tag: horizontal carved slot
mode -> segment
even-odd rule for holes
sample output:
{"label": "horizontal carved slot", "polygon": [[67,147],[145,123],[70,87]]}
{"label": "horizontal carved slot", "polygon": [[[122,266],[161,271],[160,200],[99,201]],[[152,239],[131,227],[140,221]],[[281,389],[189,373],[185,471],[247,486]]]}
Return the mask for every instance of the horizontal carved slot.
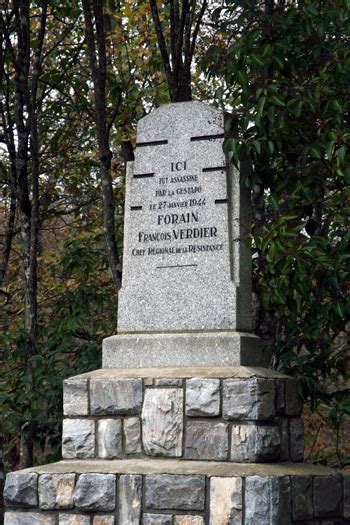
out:
{"label": "horizontal carved slot", "polygon": [[162,266],[158,266],[157,269],[172,268],[177,268],[192,267],[196,267],[199,265],[195,264],[186,264],[184,265],[174,265]]}
{"label": "horizontal carved slot", "polygon": [[131,211],[142,210],[142,206],[132,206],[130,207]]}
{"label": "horizontal carved slot", "polygon": [[150,178],[154,176],[156,174],[152,173],[147,173],[143,174],[134,174],[133,177],[136,178]]}
{"label": "horizontal carved slot", "polygon": [[190,141],[199,141],[206,140],[221,139],[225,138],[225,135],[223,134],[217,134],[215,135],[209,135],[203,136],[191,137]]}
{"label": "horizontal carved slot", "polygon": [[225,166],[219,166],[217,167],[213,167],[203,168],[202,172],[211,172],[222,171],[226,171],[227,167]]}
{"label": "horizontal carved slot", "polygon": [[226,199],[217,199],[215,200],[215,204],[226,204],[228,201],[227,197]]}
{"label": "horizontal carved slot", "polygon": [[142,147],[155,146],[168,144],[168,140],[161,140],[157,141],[143,142],[136,143],[136,147]]}

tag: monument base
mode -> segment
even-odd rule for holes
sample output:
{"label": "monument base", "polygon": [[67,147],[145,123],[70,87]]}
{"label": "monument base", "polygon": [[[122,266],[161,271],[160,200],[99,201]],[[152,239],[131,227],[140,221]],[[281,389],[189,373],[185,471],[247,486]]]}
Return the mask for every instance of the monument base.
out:
{"label": "monument base", "polygon": [[264,366],[269,358],[262,353],[260,346],[260,338],[250,333],[229,331],[223,332],[211,332],[135,334],[124,334],[112,336],[103,340],[103,368],[135,368],[176,367],[180,365],[184,367],[213,366]]}
{"label": "monument base", "polygon": [[6,504],[5,525],[302,525],[350,525],[350,476],[337,470],[303,463],[303,441],[302,404],[297,380],[265,368],[236,366],[208,367],[103,369],[73,377],[64,381],[64,414],[62,442],[63,461],[8,474],[4,493]]}
{"label": "monument base", "polygon": [[252,463],[278,461],[303,461],[304,438],[301,414],[303,407],[299,394],[297,381],[284,375],[264,368],[252,367],[182,367],[184,368],[103,369],[73,377],[64,382],[64,415],[62,441],[63,459],[108,459],[128,457],[138,455],[169,457],[204,461],[208,460]]}
{"label": "monument base", "polygon": [[349,489],[349,479],[336,471],[325,467],[312,465],[274,464],[268,465],[181,461],[168,459],[104,460],[66,461],[29,469],[8,475],[5,494],[8,501],[8,507],[5,517],[5,525],[136,525],[141,523],[146,525],[286,525],[306,523],[316,525],[348,525],[350,517],[349,507],[345,504]]}

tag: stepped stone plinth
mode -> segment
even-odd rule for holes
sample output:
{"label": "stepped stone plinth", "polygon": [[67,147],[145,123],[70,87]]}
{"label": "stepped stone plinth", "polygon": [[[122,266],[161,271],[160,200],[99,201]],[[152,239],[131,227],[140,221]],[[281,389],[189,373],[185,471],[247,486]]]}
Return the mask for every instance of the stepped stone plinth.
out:
{"label": "stepped stone plinth", "polygon": [[171,457],[185,459],[258,463],[273,461],[303,461],[303,442],[302,404],[296,380],[265,368],[243,367],[198,367],[194,368],[123,369],[104,369],[71,378],[64,382],[63,455],[64,459],[85,459],[94,458],[107,459],[135,457],[144,455],[152,457]]}
{"label": "stepped stone plinth", "polygon": [[304,441],[300,388],[297,380],[265,368],[266,358],[261,352],[259,340],[252,332],[251,297],[251,258],[247,241],[250,217],[249,192],[240,185],[240,176],[223,153],[224,116],[221,111],[197,102],[164,105],[139,122],[135,160],[127,169],[123,283],[118,304],[118,333],[103,341],[103,369],[64,380],[64,415],[62,437],[62,461],[9,474],[6,479],[5,496],[6,504],[5,525],[350,525],[350,476],[334,469],[303,463]]}
{"label": "stepped stone plinth", "polygon": [[8,475],[6,494],[9,507],[6,517],[6,525],[43,524],[47,525],[66,524],[83,525],[136,524],[216,524],[297,524],[306,523],[323,525],[349,523],[349,507],[344,506],[344,498],[349,496],[349,479],[333,469],[314,465],[285,463],[249,464],[208,461],[196,461],[173,459],[143,458],[112,460],[65,460],[58,463],[30,469]]}

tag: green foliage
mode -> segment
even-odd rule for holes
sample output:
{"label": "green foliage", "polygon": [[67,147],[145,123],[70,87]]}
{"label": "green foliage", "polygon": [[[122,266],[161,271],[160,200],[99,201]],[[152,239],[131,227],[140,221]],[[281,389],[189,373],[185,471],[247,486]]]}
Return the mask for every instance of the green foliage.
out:
{"label": "green foliage", "polygon": [[350,112],[349,89],[350,67],[350,5],[342,0],[327,2],[307,0],[301,5],[275,6],[273,12],[266,12],[261,2],[227,0],[224,8],[216,10],[216,22],[233,37],[229,46],[215,45],[208,52],[204,66],[208,74],[226,80],[221,102],[237,108],[238,135],[225,141],[226,150],[231,151],[236,165],[247,155],[251,157],[254,170],[243,182],[255,191],[253,233],[255,286],[263,309],[259,316],[259,330],[274,353],[276,366],[281,365],[287,373],[304,377],[305,395],[310,397],[313,408],[321,401],[349,413],[349,396],[343,392],[325,393],[323,380],[335,381],[345,374],[345,354],[333,344],[349,317],[349,232],[345,223],[350,211],[348,184],[350,180]]}
{"label": "green foliage", "polygon": [[[238,127],[238,134],[225,140],[225,150],[232,153],[236,166],[246,154],[252,158],[254,170],[243,182],[254,190],[253,246],[255,287],[262,307],[258,313],[258,330],[274,353],[275,365],[303,378],[305,395],[311,399],[313,409],[320,401],[326,404],[327,419],[338,434],[345,414],[349,414],[349,392],[342,388],[325,391],[325,381],[335,383],[345,372],[344,352],[333,342],[344,328],[349,308],[349,236],[345,221],[349,213],[349,99],[350,47],[349,0],[305,0],[302,7],[276,5],[272,14],[264,11],[261,0],[227,0],[223,7],[209,7],[205,24],[198,37],[197,58],[207,51],[204,64],[210,83],[195,62],[193,94],[202,100],[211,99],[215,88],[217,101],[222,107],[235,107],[235,115],[227,129]],[[62,379],[100,366],[101,339],[116,331],[117,300],[107,267],[102,229],[102,216],[90,70],[86,53],[84,25],[80,3],[50,0],[43,62],[39,80],[40,196],[40,233],[38,269],[39,332],[37,353],[34,357],[34,385],[29,374],[24,345],[24,284],[21,259],[20,225],[17,217],[9,270],[0,290],[0,405],[7,461],[11,469],[18,466],[20,428],[26,421],[34,421],[36,441],[36,463],[59,458]],[[134,143],[135,120],[169,99],[156,37],[152,26],[148,0],[109,2],[107,41],[107,110],[111,120],[112,174],[116,207],[116,225],[121,246],[124,185],[124,169],[120,148],[123,141]],[[14,66],[8,49],[4,55],[0,103],[8,103],[10,121],[14,121]],[[4,151],[0,172],[0,202],[1,226],[8,223],[10,154]],[[37,48],[39,3],[31,2],[31,63]],[[12,35],[12,16],[6,18]],[[3,121],[0,136],[6,127]]]}
{"label": "green foliage", "polygon": [[[0,284],[0,410],[6,460],[9,469],[18,468],[21,428],[27,422],[34,422],[36,443],[34,462],[42,462],[59,458],[62,396],[62,380],[67,377],[99,367],[102,338],[116,332],[117,299],[105,258],[99,153],[96,138],[93,85],[87,50],[82,2],[49,0],[42,56],[39,69],[37,102],[38,136],[40,147],[39,172],[38,321],[38,346],[33,359],[34,375],[31,374],[31,359],[26,358],[25,335],[25,281],[23,273],[23,245],[21,239],[20,212],[17,208],[10,259],[5,279]],[[124,198],[124,151],[129,153],[135,140],[135,122],[157,106],[169,101],[169,97],[148,0],[128,0],[117,2],[111,0],[105,3],[106,47],[107,51],[106,108],[110,130],[110,147],[113,153],[111,172],[115,204],[115,222],[119,248],[121,254]],[[20,17],[13,16],[18,4],[6,1],[0,10],[3,21],[1,32],[5,29],[11,37],[2,40],[0,63],[0,139],[1,143],[0,186],[0,265],[3,260],[3,241],[8,229],[11,190],[17,183],[15,171],[11,169],[16,148],[12,148],[6,132],[13,129],[16,147],[18,134],[16,127],[15,67],[11,45],[16,52],[25,39],[16,39],[16,24]],[[41,2],[29,1],[30,13],[30,56],[29,85],[32,80],[40,32]],[[195,92],[204,99],[210,90],[196,63]],[[206,32],[198,40],[203,50],[210,35]],[[28,171],[32,166],[32,152],[28,140]],[[29,187],[33,181],[29,175]]]}
{"label": "green foliage", "polygon": [[[41,462],[59,459],[60,455],[62,408],[62,383],[65,378],[101,367],[101,345],[103,337],[116,333],[116,322],[117,302],[104,254],[104,242],[103,235],[90,231],[76,232],[52,251],[47,250],[40,262],[42,269],[39,291],[39,321],[38,352],[33,359],[35,369],[33,389],[26,388],[31,384],[32,379],[26,371],[22,318],[12,312],[8,315],[8,330],[0,335],[0,346],[6,358],[2,366],[0,384],[0,404],[2,416],[3,432],[8,436],[13,436],[6,444],[5,456],[10,463],[9,467],[14,468],[18,460],[18,440],[19,430],[26,421],[33,421],[35,430],[35,439],[37,456]],[[21,294],[19,282],[13,285],[18,287]],[[10,293],[16,293],[14,287]]]}

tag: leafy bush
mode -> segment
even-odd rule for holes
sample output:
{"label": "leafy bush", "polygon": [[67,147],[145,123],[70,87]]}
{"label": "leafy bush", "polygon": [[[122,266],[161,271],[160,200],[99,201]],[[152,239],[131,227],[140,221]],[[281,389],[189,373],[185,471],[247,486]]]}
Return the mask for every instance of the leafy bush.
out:
{"label": "leafy bush", "polygon": [[16,303],[12,303],[7,318],[8,328],[0,335],[0,345],[6,357],[2,365],[0,384],[0,402],[5,445],[5,456],[9,469],[17,468],[19,459],[19,430],[29,420],[34,425],[36,461],[41,463],[59,459],[61,443],[62,399],[62,383],[65,378],[101,367],[101,344],[103,337],[113,334],[116,330],[117,300],[104,253],[104,240],[101,234],[90,230],[77,232],[74,228],[70,237],[59,245],[46,250],[40,261],[38,354],[34,356],[34,387],[31,378],[26,374],[24,340],[22,326],[23,320],[14,312],[21,308],[21,282],[14,279],[10,295],[17,297]]}
{"label": "leafy bush", "polygon": [[[349,89],[350,67],[350,2],[311,0],[285,6],[247,0],[226,0],[225,5],[214,12],[215,23],[220,25],[224,37],[208,50],[203,69],[210,75],[222,78],[225,85],[217,94],[221,104],[235,108],[235,114],[228,127],[238,129],[237,136],[226,140],[225,149],[233,154],[233,161],[237,166],[242,158],[250,155],[254,170],[243,182],[253,190],[254,208],[252,239],[254,254],[254,280],[261,307],[257,317],[258,331],[274,354],[274,365],[303,378],[304,393],[311,401],[312,410],[321,402],[330,408],[329,421],[337,427],[342,414],[350,414],[350,395],[339,380],[346,375],[346,351],[334,344],[349,318],[349,230],[346,222],[350,214],[349,190],[350,174],[350,110]],[[324,386],[331,382],[340,386],[330,391]]]}

